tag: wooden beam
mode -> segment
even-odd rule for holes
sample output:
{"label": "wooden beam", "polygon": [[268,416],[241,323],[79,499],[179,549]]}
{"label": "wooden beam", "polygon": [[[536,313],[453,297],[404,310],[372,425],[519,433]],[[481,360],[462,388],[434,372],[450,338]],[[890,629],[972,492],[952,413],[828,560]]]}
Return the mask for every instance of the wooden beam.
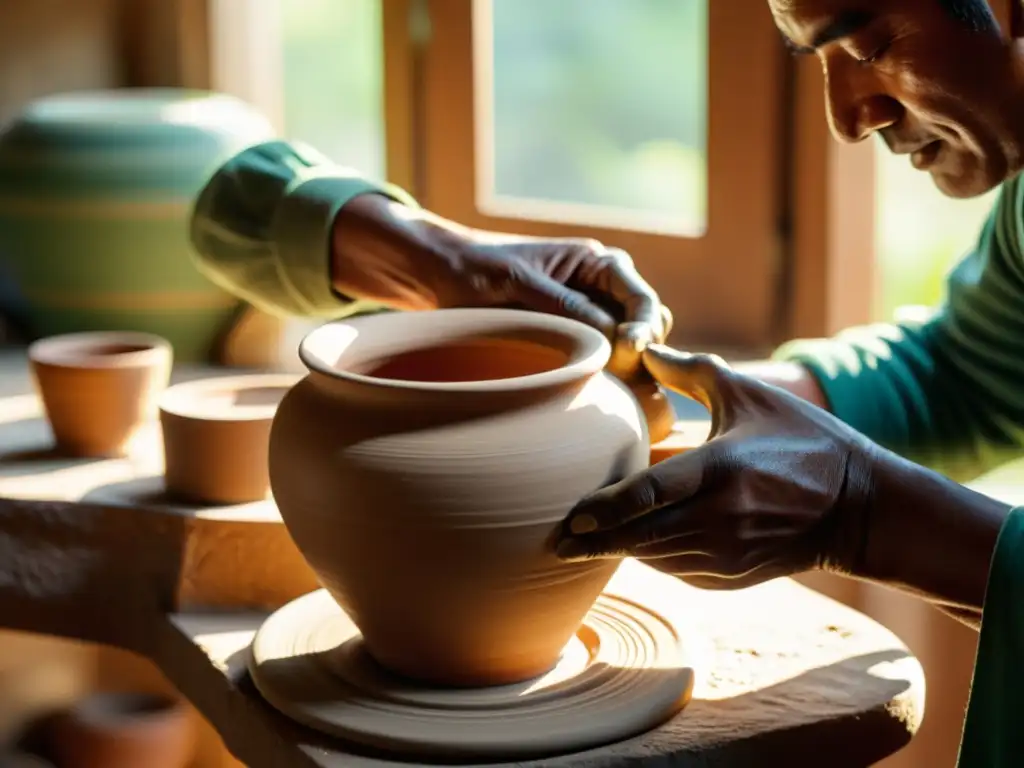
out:
{"label": "wooden beam", "polygon": [[417,45],[413,38],[411,27],[416,0],[390,0],[382,4],[384,119],[387,180],[414,194],[418,195],[416,148],[418,134],[416,96],[416,84],[419,74]]}
{"label": "wooden beam", "polygon": [[795,68],[792,171],[790,273],[788,327],[789,335],[801,337],[829,335],[847,327],[872,321],[875,291],[875,207],[876,185],[874,142],[867,141],[854,145],[840,144],[830,135],[825,116],[824,85],[820,66],[816,60],[800,61]]}
{"label": "wooden beam", "polygon": [[132,86],[175,87],[206,89],[211,85],[210,9],[208,0],[120,0],[121,48],[127,84]]}

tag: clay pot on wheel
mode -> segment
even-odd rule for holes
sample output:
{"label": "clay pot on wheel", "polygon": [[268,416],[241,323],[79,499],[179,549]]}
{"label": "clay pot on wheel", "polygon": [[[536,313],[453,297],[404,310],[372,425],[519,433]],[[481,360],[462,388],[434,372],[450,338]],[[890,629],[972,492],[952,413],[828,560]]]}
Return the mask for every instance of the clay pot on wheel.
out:
{"label": "clay pot on wheel", "polygon": [[56,721],[52,735],[53,749],[60,768],[184,768],[192,758],[194,750],[194,730],[186,702],[154,695],[130,693],[103,693],[91,696],[78,703]]}
{"label": "clay pot on wheel", "polygon": [[49,337],[31,344],[28,349],[30,367],[59,451],[82,457],[108,457],[124,455],[132,439],[147,419],[155,416],[157,398],[169,382],[172,362],[172,348],[166,340],[149,334],[129,332],[94,332]]}
{"label": "clay pot on wheel", "polygon": [[581,496],[648,465],[649,441],[641,410],[624,385],[602,371],[610,356],[609,342],[598,332],[568,319],[514,310],[462,309],[425,312],[382,314],[324,325],[304,338],[299,354],[310,372],[280,403],[270,442],[270,475],[274,496],[291,536],[326,588],[357,625],[370,654],[389,670],[432,684],[470,686],[504,684],[528,679],[549,670],[616,568],[615,560],[564,565],[553,554],[552,540],[569,510]]}

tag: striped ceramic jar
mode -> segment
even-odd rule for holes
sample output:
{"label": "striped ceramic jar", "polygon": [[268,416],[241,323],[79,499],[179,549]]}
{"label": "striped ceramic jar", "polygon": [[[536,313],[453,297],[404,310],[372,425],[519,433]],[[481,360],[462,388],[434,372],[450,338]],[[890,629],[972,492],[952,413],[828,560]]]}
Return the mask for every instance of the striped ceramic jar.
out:
{"label": "striped ceramic jar", "polygon": [[243,102],[223,95],[170,89],[126,89],[57,95],[34,102],[0,134],[0,259],[14,290],[0,291],[20,306],[0,308],[23,316],[29,332],[36,337],[75,331],[128,330],[153,333],[172,341],[177,361],[208,359],[239,308],[238,301],[205,279],[194,266],[188,234],[188,220],[193,200],[215,168],[236,151],[274,135],[269,122]]}

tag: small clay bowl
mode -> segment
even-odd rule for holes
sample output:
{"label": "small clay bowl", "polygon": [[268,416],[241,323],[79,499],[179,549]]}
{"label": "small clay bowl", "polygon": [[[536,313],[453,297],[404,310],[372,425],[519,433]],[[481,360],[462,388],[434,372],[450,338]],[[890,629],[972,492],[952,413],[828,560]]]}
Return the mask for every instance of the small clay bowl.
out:
{"label": "small clay bowl", "polygon": [[160,394],[168,386],[173,359],[172,347],[168,341],[154,335],[130,332],[93,332],[54,336],[34,342],[27,348],[31,370],[59,451],[78,457],[106,457],[123,456],[140,427],[156,414],[156,403]]}
{"label": "small clay bowl", "polygon": [[294,375],[272,374],[255,374],[196,381],[169,387],[160,400],[160,411],[165,457],[165,484],[168,495],[194,503],[223,505],[247,503],[265,499],[270,491],[268,459],[270,429],[279,402],[301,377]]}
{"label": "small clay bowl", "polygon": [[155,695],[135,693],[101,693],[86,697],[56,719],[51,735],[52,747],[57,763],[64,768],[184,768],[193,758],[195,741],[194,729],[188,705],[182,700]]}

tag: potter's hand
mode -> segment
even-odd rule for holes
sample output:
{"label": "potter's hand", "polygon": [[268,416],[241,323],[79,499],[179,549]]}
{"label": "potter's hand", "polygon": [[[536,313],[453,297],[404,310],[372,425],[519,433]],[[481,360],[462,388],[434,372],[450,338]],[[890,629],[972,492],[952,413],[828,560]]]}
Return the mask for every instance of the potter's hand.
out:
{"label": "potter's hand", "polygon": [[626,252],[587,239],[540,239],[479,233],[470,248],[447,262],[438,274],[437,293],[441,307],[513,305],[577,319],[601,330],[613,341],[613,357],[608,369],[623,378],[629,378],[641,368],[640,353],[651,342],[663,342],[670,328],[671,316],[661,304],[657,294],[640,275]]}
{"label": "potter's hand", "polygon": [[713,415],[709,442],[597,492],[580,502],[569,515],[557,552],[565,559],[629,556],[645,559],[650,565],[705,588],[740,588],[776,577],[818,568],[844,573],[854,572],[864,554],[873,469],[883,451],[828,413],[784,391],[736,373],[715,357],[680,353],[663,346],[652,346],[642,355],[647,368],[661,384],[703,403]]}
{"label": "potter's hand", "polygon": [[413,209],[379,195],[362,195],[346,204],[333,225],[331,283],[336,294],[410,310],[465,307],[515,306],[573,318],[601,330],[614,344],[609,370],[625,380],[644,373],[639,356],[648,343],[664,341],[671,320],[651,286],[640,276],[627,253],[587,239],[546,239],[496,233],[468,228],[421,209]]}

